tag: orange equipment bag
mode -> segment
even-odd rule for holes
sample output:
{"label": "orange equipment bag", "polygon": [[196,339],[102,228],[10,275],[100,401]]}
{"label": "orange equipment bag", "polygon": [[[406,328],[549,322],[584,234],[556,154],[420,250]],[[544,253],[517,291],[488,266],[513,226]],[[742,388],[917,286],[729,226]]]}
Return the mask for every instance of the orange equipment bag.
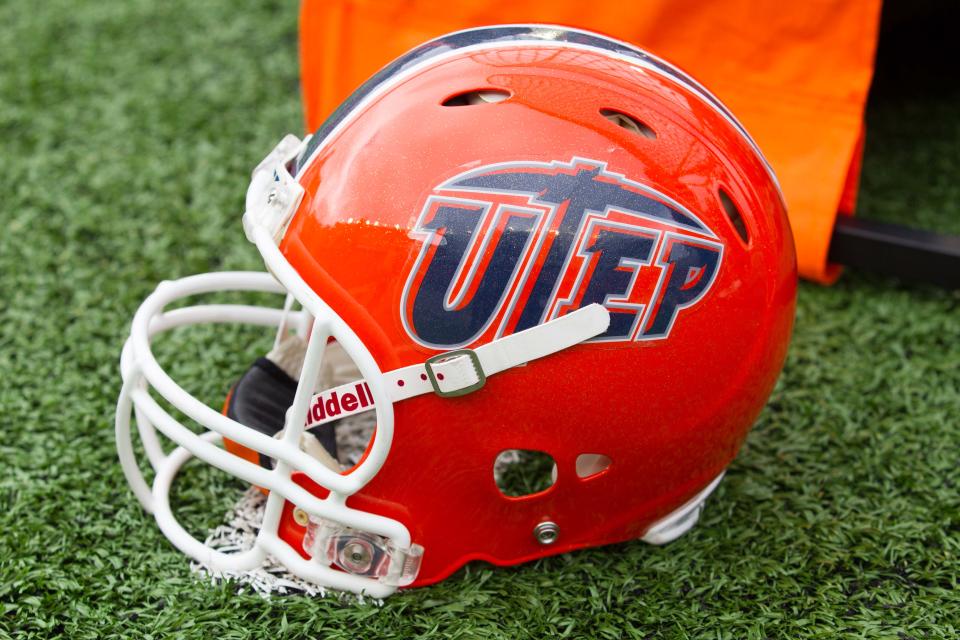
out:
{"label": "orange equipment bag", "polygon": [[863,142],[863,111],[872,75],[880,12],[880,0],[822,0],[818,2],[756,2],[752,0],[648,0],[642,3],[598,1],[587,4],[570,0],[470,0],[453,3],[448,0],[304,0],[301,7],[301,74],[308,130],[314,130],[351,92],[386,63],[427,40],[458,29],[501,23],[555,23],[598,31],[643,47],[685,69],[726,103],[759,144],[778,175],[786,198],[802,276],[827,284],[838,277],[839,267],[827,263],[829,244],[837,214],[852,214],[855,204]]}

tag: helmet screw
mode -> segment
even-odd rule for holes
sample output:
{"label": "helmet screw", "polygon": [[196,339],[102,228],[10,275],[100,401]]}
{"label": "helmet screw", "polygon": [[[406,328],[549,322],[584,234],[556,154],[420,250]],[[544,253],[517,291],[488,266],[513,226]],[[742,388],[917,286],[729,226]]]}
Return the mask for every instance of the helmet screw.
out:
{"label": "helmet screw", "polygon": [[360,575],[366,575],[371,569],[371,565],[374,559],[374,554],[368,543],[358,539],[354,539],[343,546],[339,555],[340,560],[339,566],[349,572]]}
{"label": "helmet screw", "polygon": [[293,512],[293,517],[295,521],[298,525],[306,527],[309,521],[309,517],[307,513],[302,509],[298,507],[294,507]]}
{"label": "helmet screw", "polygon": [[545,521],[536,525],[533,531],[533,535],[538,542],[543,545],[549,545],[554,543],[559,537],[559,528],[557,524],[551,521]]}
{"label": "helmet screw", "polygon": [[370,561],[370,554],[368,549],[361,544],[354,543],[347,546],[345,550],[348,558],[355,564],[363,564]]}

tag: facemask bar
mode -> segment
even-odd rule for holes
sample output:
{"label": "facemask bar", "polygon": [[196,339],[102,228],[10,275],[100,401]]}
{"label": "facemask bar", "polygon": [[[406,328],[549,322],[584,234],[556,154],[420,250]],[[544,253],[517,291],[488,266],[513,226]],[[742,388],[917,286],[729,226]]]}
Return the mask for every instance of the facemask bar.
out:
{"label": "facemask bar", "polygon": [[[322,585],[382,597],[394,591],[395,585],[335,570],[315,561],[306,560],[279,538],[278,529],[285,499],[307,512],[309,516],[386,538],[395,549],[411,548],[410,533],[397,521],[347,507],[345,499],[363,487],[381,467],[392,441],[393,423],[392,403],[384,388],[381,372],[358,337],[315,294],[298,298],[305,310],[296,312],[241,305],[198,305],[163,313],[164,307],[181,298],[216,291],[252,291],[284,294],[288,291],[267,273],[242,272],[206,274],[163,283],[139,308],[121,359],[121,370],[124,382],[117,408],[116,429],[118,451],[124,474],[144,508],[154,514],[162,531],[180,550],[214,570],[244,570],[258,566],[269,552],[294,574]],[[244,323],[277,328],[286,317],[304,327],[314,318],[295,401],[288,412],[284,435],[278,440],[245,427],[200,402],[172,381],[156,362],[149,344],[154,335],[179,326],[207,323]],[[377,414],[377,430],[364,461],[347,476],[336,473],[298,448],[307,410],[329,336],[337,339],[359,368],[371,391]],[[260,532],[251,550],[227,555],[209,547],[185,531],[169,509],[169,489],[178,470],[192,455],[241,479],[270,491]],[[131,411],[135,412],[141,439],[156,475],[151,488],[146,482],[134,457],[130,429]],[[278,461],[273,471],[235,456],[216,445],[224,436]],[[149,386],[194,421],[212,430],[201,437],[179,423],[150,396]],[[291,474],[296,469],[331,491],[328,497],[321,500],[292,481]],[[166,456],[157,436],[157,429],[180,446]]]}
{"label": "facemask bar", "polygon": [[[205,565],[221,570],[244,570],[258,566],[269,552],[294,574],[324,586],[382,597],[414,580],[424,548],[411,543],[409,530],[396,520],[346,507],[345,500],[368,483],[382,466],[392,443],[394,423],[393,402],[431,391],[444,398],[480,389],[487,376],[566,349],[603,333],[609,327],[610,315],[600,304],[592,304],[564,316],[477,347],[437,354],[424,362],[384,373],[354,331],[311,289],[281,253],[278,245],[303,196],[303,189],[290,174],[291,163],[307,142],[288,135],[253,172],[243,222],[248,239],[256,245],[270,274],[245,272],[204,274],[161,284],[137,311],[120,364],[124,382],[117,408],[116,434],[121,466],[143,507],[154,514],[160,527],[175,546]],[[292,406],[288,409],[283,434],[277,440],[247,427],[206,406],[177,385],[158,364],[150,350],[152,336],[178,326],[201,323],[242,322],[282,328],[291,315],[296,317],[302,330],[312,321],[303,367]],[[269,492],[263,522],[252,549],[228,556],[204,544],[185,531],[169,510],[169,489],[176,472],[191,455]],[[371,396],[377,420],[376,432],[362,461],[346,475],[334,471],[299,448],[327,340],[334,337],[358,369]],[[199,305],[164,313],[165,306],[184,297],[217,291],[252,291],[288,294],[284,310],[238,305]],[[278,529],[285,499],[307,513],[312,548],[317,553],[312,561],[306,560],[279,538]],[[141,439],[156,474],[152,488],[145,481],[134,457],[130,431],[130,412],[136,412]],[[216,445],[224,437],[277,461],[273,471],[234,455]],[[150,386],[185,415],[212,431],[200,436],[185,428],[150,396]],[[330,491],[326,499],[317,498],[290,479],[295,469]],[[155,431],[160,431],[180,446],[165,456]],[[300,303],[302,311],[290,312],[292,299]],[[324,564],[336,564],[347,571],[338,571]]]}

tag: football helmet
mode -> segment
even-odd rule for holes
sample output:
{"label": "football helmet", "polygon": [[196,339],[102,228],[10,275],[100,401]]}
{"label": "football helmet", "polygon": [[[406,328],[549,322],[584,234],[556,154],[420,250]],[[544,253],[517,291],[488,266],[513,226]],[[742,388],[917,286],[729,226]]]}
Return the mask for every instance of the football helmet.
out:
{"label": "football helmet", "polygon": [[[594,33],[546,24],[469,29],[428,42],[385,67],[348,98],[311,137],[286,136],[253,172],[242,223],[268,271],[205,274],[162,283],[137,311],[121,360],[123,384],[115,418],[119,458],[132,490],[176,548],[221,571],[256,568],[269,554],[299,577],[329,587],[385,597],[399,586],[431,584],[474,559],[506,566],[581,548],[635,539],[664,544],[688,530],[740,447],[779,376],[791,333],[796,293],[795,255],[783,200],[775,176],[754,141],[720,101],[684,72],[639,48]],[[150,350],[158,333],[189,324],[240,322],[275,329],[275,346],[233,384],[222,412],[203,404],[169,377]],[[175,474],[192,455],[268,493],[256,543],[248,550],[225,554],[190,536],[171,512],[168,494]],[[548,487],[515,496],[499,483],[498,466],[519,451],[549,456]],[[278,293],[277,308],[222,304],[167,307],[183,298],[222,290]],[[347,424],[366,414],[376,426],[350,458],[343,452]],[[148,485],[133,452],[132,416],[155,476]],[[157,396],[209,431],[199,435],[168,412]],[[167,453],[158,432],[178,446]]]}

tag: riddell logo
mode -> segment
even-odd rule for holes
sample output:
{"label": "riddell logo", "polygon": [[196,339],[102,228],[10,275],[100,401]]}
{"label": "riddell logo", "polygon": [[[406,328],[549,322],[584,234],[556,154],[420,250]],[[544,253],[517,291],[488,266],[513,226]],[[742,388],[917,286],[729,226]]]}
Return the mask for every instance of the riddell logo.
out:
{"label": "riddell logo", "polygon": [[466,346],[490,333],[493,339],[527,329],[595,302],[607,307],[611,318],[609,329],[593,341],[633,341],[666,339],[680,317],[708,294],[721,267],[724,246],[717,235],[692,213],[663,193],[608,170],[604,162],[574,157],[570,162],[512,162],[485,166],[454,177],[436,188],[425,203],[412,233],[423,245],[405,283],[400,312],[404,329],[418,344],[444,349]]}
{"label": "riddell logo", "polygon": [[315,395],[312,400],[307,414],[306,429],[343,417],[369,409],[373,409],[373,401],[369,387],[366,382],[357,382],[339,386]]}

